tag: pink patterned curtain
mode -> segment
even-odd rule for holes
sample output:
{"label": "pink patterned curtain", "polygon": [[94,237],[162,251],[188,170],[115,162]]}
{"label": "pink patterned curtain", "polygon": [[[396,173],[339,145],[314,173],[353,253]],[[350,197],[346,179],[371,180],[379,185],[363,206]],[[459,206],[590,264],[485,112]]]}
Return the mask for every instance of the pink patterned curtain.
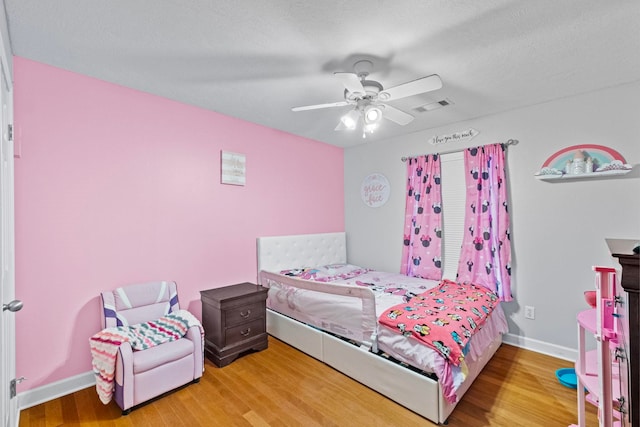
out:
{"label": "pink patterned curtain", "polygon": [[457,275],[457,282],[469,282],[482,285],[494,291],[504,301],[511,301],[511,250],[505,168],[505,148],[501,143],[479,147],[466,149],[465,154],[465,162],[467,190],[466,198],[467,204],[467,211],[465,215],[465,235],[463,241]]}
{"label": "pink patterned curtain", "polygon": [[432,154],[409,159],[407,167],[408,175],[404,233],[404,241],[401,268],[403,274],[427,279],[440,280],[442,276],[441,245],[442,225],[441,214],[440,159],[438,154]]}

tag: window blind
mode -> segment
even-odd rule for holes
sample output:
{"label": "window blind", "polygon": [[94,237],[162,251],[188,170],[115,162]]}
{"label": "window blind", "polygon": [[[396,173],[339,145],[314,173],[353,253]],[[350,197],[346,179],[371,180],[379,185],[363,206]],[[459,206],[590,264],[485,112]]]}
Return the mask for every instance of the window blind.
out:
{"label": "window blind", "polygon": [[442,223],[442,251],[443,279],[455,280],[457,272],[461,247],[464,235],[464,228],[466,197],[466,188],[464,166],[464,151],[441,154],[441,161]]}

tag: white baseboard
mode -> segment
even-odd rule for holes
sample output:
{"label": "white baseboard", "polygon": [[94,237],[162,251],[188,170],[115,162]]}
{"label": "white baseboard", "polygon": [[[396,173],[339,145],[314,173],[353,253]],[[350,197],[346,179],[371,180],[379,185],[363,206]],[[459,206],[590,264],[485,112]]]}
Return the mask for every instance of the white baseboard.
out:
{"label": "white baseboard", "polygon": [[17,396],[19,408],[21,410],[46,402],[88,387],[95,386],[95,374],[91,371],[71,377],[20,393]]}
{"label": "white baseboard", "polygon": [[576,349],[564,347],[533,339],[506,333],[508,334],[503,335],[503,343],[509,344],[515,346],[568,361],[575,362],[578,354]]}

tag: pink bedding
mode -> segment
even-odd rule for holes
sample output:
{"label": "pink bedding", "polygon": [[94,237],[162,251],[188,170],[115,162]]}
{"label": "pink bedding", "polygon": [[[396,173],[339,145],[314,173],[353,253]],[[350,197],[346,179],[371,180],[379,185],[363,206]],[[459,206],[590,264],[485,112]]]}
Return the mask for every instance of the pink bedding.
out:
{"label": "pink bedding", "polygon": [[402,335],[416,339],[440,353],[447,361],[455,366],[459,366],[464,359],[467,350],[467,346],[473,334],[482,327],[498,302],[497,296],[491,290],[471,284],[461,284],[448,280],[444,280],[435,288],[415,296],[407,302],[390,307],[379,317],[379,323]]}

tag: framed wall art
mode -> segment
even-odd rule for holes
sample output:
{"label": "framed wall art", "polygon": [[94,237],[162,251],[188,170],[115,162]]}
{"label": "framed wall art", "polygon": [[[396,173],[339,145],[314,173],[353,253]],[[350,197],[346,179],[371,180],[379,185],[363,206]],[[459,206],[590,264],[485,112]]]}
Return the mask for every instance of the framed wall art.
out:
{"label": "framed wall art", "polygon": [[233,185],[244,186],[246,182],[246,156],[243,154],[221,151],[221,183]]}
{"label": "framed wall art", "polygon": [[375,208],[382,206],[387,202],[390,192],[390,184],[386,176],[380,173],[372,173],[365,177],[361,185],[360,191],[362,200],[367,206]]}

